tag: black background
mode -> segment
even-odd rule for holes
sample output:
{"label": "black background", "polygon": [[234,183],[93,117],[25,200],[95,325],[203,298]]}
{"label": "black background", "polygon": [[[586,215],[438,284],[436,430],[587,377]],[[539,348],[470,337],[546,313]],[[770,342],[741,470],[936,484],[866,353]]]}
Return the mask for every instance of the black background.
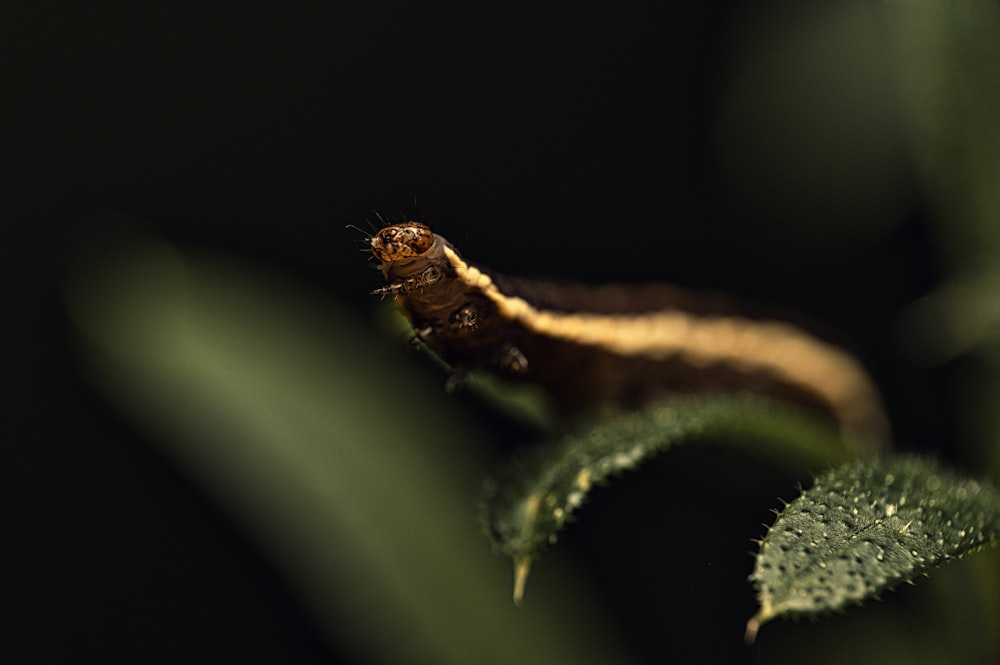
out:
{"label": "black background", "polygon": [[726,2],[581,4],[548,2],[413,4],[306,2],[182,7],[171,2],[7,7],[3,40],[14,49],[7,61],[5,162],[14,172],[5,212],[6,383],[0,590],[5,651],[25,650],[18,662],[96,659],[106,662],[331,662],[336,656],[264,560],[203,494],[101,402],[79,372],[61,292],[71,263],[124,234],[146,230],[179,245],[215,248],[269,265],[366,312],[376,282],[347,224],[411,214],[428,221],[472,258],[502,271],[588,281],[664,280],[733,291],[803,311],[841,331],[861,353],[884,388],[899,436],[914,448],[934,447],[947,423],[924,408],[947,400],[933,391],[934,377],[910,368],[895,350],[894,326],[900,307],[923,293],[936,277],[916,194],[884,231],[855,244],[815,242],[804,232],[774,233],[767,211],[746,206],[726,189],[716,161],[714,125],[733,65],[727,56],[745,11]]}

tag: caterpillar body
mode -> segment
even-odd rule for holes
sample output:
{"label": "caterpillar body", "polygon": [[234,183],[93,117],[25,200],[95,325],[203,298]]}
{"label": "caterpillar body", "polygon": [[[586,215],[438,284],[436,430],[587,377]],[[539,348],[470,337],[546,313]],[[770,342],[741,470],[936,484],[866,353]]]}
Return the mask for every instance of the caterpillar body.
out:
{"label": "caterpillar body", "polygon": [[508,377],[534,382],[544,387],[564,410],[572,411],[598,404],[632,406],[671,394],[725,392],[761,394],[800,405],[832,420],[846,434],[866,441],[883,442],[888,437],[888,425],[877,389],[858,360],[848,352],[784,320],[757,318],[735,302],[666,285],[584,287],[532,281],[495,274],[464,259],[452,244],[425,225],[413,221],[385,226],[369,239],[370,249],[380,262],[386,285],[375,292],[392,295],[420,340],[455,368],[483,367]]}

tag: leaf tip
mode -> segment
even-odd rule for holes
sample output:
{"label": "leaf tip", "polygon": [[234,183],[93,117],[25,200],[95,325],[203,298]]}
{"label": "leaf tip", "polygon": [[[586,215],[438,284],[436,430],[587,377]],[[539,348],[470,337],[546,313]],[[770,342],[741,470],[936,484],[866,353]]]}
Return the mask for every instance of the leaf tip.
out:
{"label": "leaf tip", "polygon": [[530,570],[532,559],[531,555],[519,555],[514,558],[514,578],[513,601],[516,606],[520,606],[523,598],[527,580]]}
{"label": "leaf tip", "polygon": [[758,612],[747,621],[744,636],[744,640],[747,645],[752,645],[755,643],[757,635],[762,624],[766,621],[761,612]]}

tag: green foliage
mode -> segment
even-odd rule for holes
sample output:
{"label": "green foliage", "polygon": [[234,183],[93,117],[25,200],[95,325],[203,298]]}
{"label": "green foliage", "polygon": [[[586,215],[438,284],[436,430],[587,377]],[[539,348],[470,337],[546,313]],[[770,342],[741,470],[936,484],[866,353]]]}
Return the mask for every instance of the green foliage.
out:
{"label": "green foliage", "polygon": [[[486,552],[472,520],[476,481],[489,470],[476,448],[485,435],[379,344],[373,347],[368,322],[213,257],[180,256],[164,246],[138,247],[71,281],[71,307],[94,379],[113,404],[142,427],[256,538],[334,639],[378,662],[626,663],[629,646],[570,571],[554,567],[534,582],[547,588],[519,611],[497,600],[507,594],[508,571]],[[773,208],[796,202],[785,218],[812,227],[803,237],[823,248],[828,237],[872,239],[870,228],[889,228],[910,202],[900,200],[912,186],[936,230],[933,251],[952,279],[904,323],[904,341],[920,362],[971,359],[955,380],[962,430],[949,442],[971,467],[1000,478],[996,281],[1000,256],[1000,179],[997,8],[988,2],[853,4],[838,22],[825,10],[803,23],[788,3],[763,30],[742,24],[741,38],[779,47],[772,59],[750,58],[749,83],[722,95],[743,102],[723,110],[718,135],[723,156],[752,198],[774,192]],[[802,639],[812,663],[864,658],[876,662],[995,662],[1000,649],[995,636],[1000,619],[1000,558],[985,553],[953,562],[998,537],[997,491],[914,457],[888,457],[854,461],[827,472],[782,511],[761,542],[752,577],[762,605],[747,627],[750,638],[764,621],[787,616],[813,617],[881,596],[888,589],[931,572],[921,589],[937,594],[910,602],[930,619],[885,619],[878,604],[848,621],[786,627],[784,645]],[[729,446],[752,446],[761,458],[796,469],[799,479],[858,454],[815,423],[767,403],[708,398],[680,400],[597,423],[546,445],[493,477],[484,516],[497,547],[516,561],[519,598],[531,562],[556,536],[596,484],[682,442],[711,439]],[[814,76],[803,53],[831,67],[835,76]],[[796,181],[806,164],[820,173],[788,189],[769,186]],[[803,658],[803,650],[764,653],[778,663]],[[678,574],[697,587],[707,572],[685,568]],[[760,88],[782,70],[792,74],[768,93]],[[649,515],[670,530],[669,506]],[[891,71],[885,79],[869,75],[880,65]],[[746,122],[748,108],[767,123]],[[693,534],[676,533],[681,548]],[[921,651],[935,645],[934,659]]]}
{"label": "green foliage", "polygon": [[75,275],[70,293],[71,310],[94,381],[111,403],[140,427],[250,533],[335,642],[378,663],[608,663],[625,649],[586,594],[556,577],[554,591],[526,613],[497,600],[506,595],[508,571],[486,548],[474,522],[477,485],[488,469],[481,448],[467,444],[478,434],[440,390],[429,390],[406,369],[414,353],[402,346],[395,352],[369,342],[370,324],[346,310],[222,257],[180,253],[161,243],[147,243],[124,248]]}
{"label": "green foliage", "polygon": [[[997,540],[1000,535],[1000,495],[990,487],[946,471],[924,458],[891,455],[876,459],[857,459],[819,477],[812,488],[786,506],[761,542],[752,579],[758,591],[760,610],[747,624],[747,639],[753,641],[761,624],[783,615],[815,616],[872,598],[903,582],[909,582],[933,568]],[[844,445],[834,433],[805,415],[762,400],[728,397],[685,397],[605,420],[534,450],[489,482],[483,511],[486,528],[497,549],[513,559],[515,568],[514,602],[520,603],[531,564],[544,548],[552,544],[595,487],[677,444],[706,440],[751,447],[756,454],[784,464],[815,468],[847,459],[856,449]]]}
{"label": "green foliage", "polygon": [[796,410],[768,401],[746,397],[716,396],[708,397],[681,397],[582,427],[566,437],[540,446],[488,483],[482,518],[495,547],[515,560],[515,602],[520,602],[530,564],[544,547],[556,541],[557,535],[595,486],[602,484],[611,476],[636,467],[650,457],[686,440],[718,439],[732,445],[747,446],[783,464],[814,468],[846,459],[850,450],[832,430]]}
{"label": "green foliage", "polygon": [[[366,342],[365,324],[215,257],[180,256],[166,246],[149,245],[125,252],[75,279],[70,304],[96,381],[118,407],[143,426],[255,536],[332,634],[379,661],[489,662],[546,662],[620,662],[626,650],[580,586],[565,579],[571,571],[547,570],[537,599],[519,611],[496,602],[508,580],[476,537],[471,514],[476,482],[488,469],[469,441],[477,436],[444,401],[399,370],[397,358]],[[763,604],[750,629],[778,615],[819,613],[865,599],[995,538],[998,526],[996,493],[915,459],[856,462],[826,475],[784,512],[763,542],[755,579]],[[860,454],[823,424],[772,402],[732,397],[690,397],[597,421],[538,449],[495,477],[486,507],[487,522],[498,547],[516,560],[520,595],[530,563],[557,535],[594,486],[681,442],[709,441],[742,448],[802,475]],[[820,506],[845,518],[826,527],[827,538],[804,535],[816,531]],[[863,567],[881,554],[875,571]]]}
{"label": "green foliage", "polygon": [[891,457],[875,461],[854,462],[824,474],[811,488],[784,508],[761,542],[752,578],[758,591],[760,610],[748,623],[747,636],[751,641],[762,623],[781,615],[816,615],[869,599],[902,582],[909,582],[933,568],[1000,538],[1000,496],[995,489],[945,471],[927,460],[915,457]]}

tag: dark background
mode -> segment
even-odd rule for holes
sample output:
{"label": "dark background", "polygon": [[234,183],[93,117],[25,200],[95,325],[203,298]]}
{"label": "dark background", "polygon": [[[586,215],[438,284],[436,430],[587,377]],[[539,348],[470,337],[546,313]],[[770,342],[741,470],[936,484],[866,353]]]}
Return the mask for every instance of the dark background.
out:
{"label": "dark background", "polygon": [[[903,157],[884,186],[893,191],[891,206],[831,206],[779,180],[769,192],[733,186],[732,166],[720,159],[720,119],[739,77],[742,40],[753,25],[774,24],[787,8],[773,2],[751,10],[731,2],[542,3],[307,3],[178,6],[170,2],[7,7],[3,41],[14,49],[7,61],[5,163],[15,171],[5,203],[7,379],[2,496],[4,523],[0,548],[4,649],[25,650],[18,662],[99,659],[103,662],[330,662],[336,658],[312,622],[242,533],[197,488],[101,401],[79,371],[62,293],[70,265],[123,235],[147,231],[178,245],[214,248],[267,265],[367,312],[378,275],[366,269],[359,233],[344,226],[412,215],[429,222],[471,258],[505,272],[593,282],[659,280],[730,291],[803,312],[837,330],[863,357],[884,389],[900,440],[916,450],[937,448],[950,416],[941,377],[913,368],[898,351],[895,330],[900,308],[928,290],[938,275],[921,204]],[[747,164],[768,163],[770,140],[751,126],[742,133]],[[774,107],[798,104],[794,91],[784,90]]]}

